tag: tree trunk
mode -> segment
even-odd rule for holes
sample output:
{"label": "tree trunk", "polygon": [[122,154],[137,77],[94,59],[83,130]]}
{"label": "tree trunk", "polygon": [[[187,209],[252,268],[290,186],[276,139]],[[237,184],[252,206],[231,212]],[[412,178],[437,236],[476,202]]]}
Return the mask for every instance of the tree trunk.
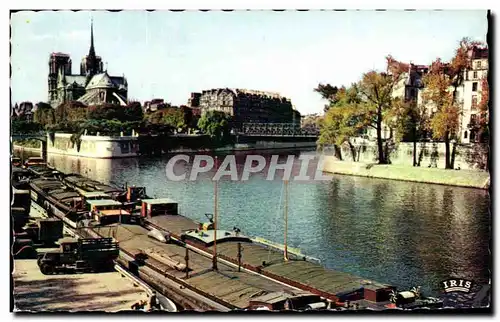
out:
{"label": "tree trunk", "polygon": [[417,165],[417,131],[415,126],[413,129],[413,166],[416,167]]}
{"label": "tree trunk", "polygon": [[377,136],[378,157],[378,163],[381,164],[386,164],[386,162],[384,154],[384,149],[382,137],[382,117],[380,107],[378,111],[376,126]]}
{"label": "tree trunk", "polygon": [[339,146],[335,144],[334,147],[334,149],[335,157],[341,161],[342,161],[342,155],[341,150]]}
{"label": "tree trunk", "polygon": [[348,144],[351,152],[353,162],[356,162],[356,150],[353,144],[349,141],[348,140]]}
{"label": "tree trunk", "polygon": [[456,150],[456,142],[454,142],[452,148],[451,155],[450,168],[452,169],[456,168],[454,166]]}
{"label": "tree trunk", "polygon": [[444,139],[445,147],[445,169],[452,169],[451,167],[450,156],[451,158],[450,148],[450,144],[449,133],[447,132],[446,131]]}

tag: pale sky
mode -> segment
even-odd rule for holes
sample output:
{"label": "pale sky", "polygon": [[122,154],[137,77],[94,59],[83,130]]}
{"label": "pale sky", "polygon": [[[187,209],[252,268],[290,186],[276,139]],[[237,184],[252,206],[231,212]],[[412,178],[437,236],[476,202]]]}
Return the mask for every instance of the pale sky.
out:
{"label": "pale sky", "polygon": [[77,75],[82,57],[88,53],[90,42],[90,18],[94,19],[95,52],[107,63],[109,75],[117,76],[126,75],[129,86],[128,98],[143,101],[160,97],[175,105],[186,104],[191,92],[223,87],[251,89],[278,92],[291,99],[293,105],[303,114],[321,112],[325,103],[313,90],[319,82],[340,86],[357,81],[363,73],[371,69],[385,69],[385,55],[390,54],[399,60],[427,65],[438,56],[447,61],[452,56],[459,40],[464,37],[486,42],[487,26],[486,11],[448,11],[358,11],[336,12],[332,11],[284,12],[262,11],[205,12],[135,11],[109,12],[105,11],[83,12],[21,12],[12,14],[11,28],[12,102],[31,101],[47,101],[48,60],[50,52],[64,52],[71,56],[73,63],[73,73]]}

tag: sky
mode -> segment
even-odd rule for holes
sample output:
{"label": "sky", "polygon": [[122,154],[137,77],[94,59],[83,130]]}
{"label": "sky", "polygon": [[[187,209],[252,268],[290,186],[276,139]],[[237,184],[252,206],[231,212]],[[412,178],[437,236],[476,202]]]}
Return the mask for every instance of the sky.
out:
{"label": "sky", "polygon": [[56,11],[36,12],[26,11],[13,13],[11,17],[11,91],[12,102],[30,101],[34,102],[47,101],[48,55],[53,52],[63,52],[71,55],[73,74],[79,73],[80,60],[88,53],[90,42],[90,22],[93,17],[95,50],[101,56],[110,76],[127,76],[129,99],[143,101],[161,97],[175,105],[187,104],[190,93],[215,88],[241,88],[277,92],[291,99],[293,106],[303,114],[322,112],[325,102],[313,90],[320,82],[339,86],[348,85],[359,80],[364,72],[374,69],[381,70],[385,69],[385,57],[389,54],[401,61],[426,64],[438,57],[449,61],[460,39],[467,37],[485,42],[488,26],[486,10],[466,11],[451,10],[443,11],[262,11],[253,10],[228,12],[216,11],[203,12],[199,11],[172,12],[168,11],[123,11],[119,12],[97,11]]}

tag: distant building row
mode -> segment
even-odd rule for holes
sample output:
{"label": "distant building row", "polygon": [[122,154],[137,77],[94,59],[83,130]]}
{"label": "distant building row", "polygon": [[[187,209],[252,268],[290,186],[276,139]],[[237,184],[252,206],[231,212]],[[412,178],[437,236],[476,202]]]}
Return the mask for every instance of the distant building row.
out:
{"label": "distant building row", "polygon": [[196,92],[192,93],[187,105],[192,108],[199,108],[202,113],[209,111],[219,111],[231,115],[234,126],[238,127],[245,123],[300,123],[301,118],[300,113],[293,108],[290,100],[277,93],[251,90],[239,89],[220,88],[216,89],[205,90],[200,93]]}

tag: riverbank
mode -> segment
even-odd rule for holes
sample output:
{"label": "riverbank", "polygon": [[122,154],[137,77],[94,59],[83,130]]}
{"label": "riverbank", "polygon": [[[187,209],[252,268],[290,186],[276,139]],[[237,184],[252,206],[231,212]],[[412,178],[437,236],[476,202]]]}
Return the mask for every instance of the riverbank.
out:
{"label": "riverbank", "polygon": [[436,168],[419,167],[415,167],[399,165],[381,165],[370,163],[353,162],[336,160],[333,156],[325,156],[323,171],[336,174],[360,176],[374,178],[426,183],[465,187],[481,189],[488,189],[490,184],[490,176],[488,172],[471,170],[448,170]]}

